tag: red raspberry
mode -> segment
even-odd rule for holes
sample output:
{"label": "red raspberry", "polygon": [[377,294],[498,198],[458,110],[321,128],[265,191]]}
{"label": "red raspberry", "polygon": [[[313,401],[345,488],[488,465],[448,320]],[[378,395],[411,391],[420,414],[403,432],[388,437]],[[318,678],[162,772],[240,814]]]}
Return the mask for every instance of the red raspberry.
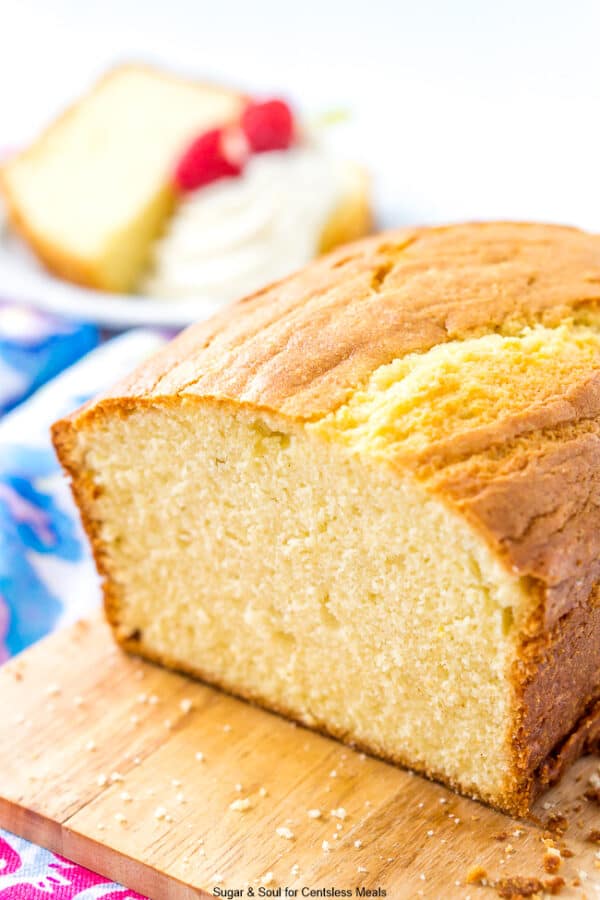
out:
{"label": "red raspberry", "polygon": [[192,191],[202,186],[224,177],[240,175],[242,168],[242,159],[233,155],[227,140],[227,130],[223,128],[207,131],[194,140],[183,154],[176,166],[174,174],[175,185],[183,192]]}
{"label": "red raspberry", "polygon": [[290,108],[286,102],[280,99],[273,99],[265,102],[250,102],[245,109],[241,118],[241,126],[253,151],[258,152],[287,149],[294,140],[294,119]]}

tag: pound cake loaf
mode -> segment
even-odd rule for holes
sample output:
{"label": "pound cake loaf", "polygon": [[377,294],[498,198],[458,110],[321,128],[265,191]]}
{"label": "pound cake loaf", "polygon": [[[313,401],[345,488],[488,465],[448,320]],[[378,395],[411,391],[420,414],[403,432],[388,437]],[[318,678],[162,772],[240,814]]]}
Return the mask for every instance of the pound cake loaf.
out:
{"label": "pound cake loaf", "polygon": [[125,649],[193,675],[520,816],[578,755],[598,749],[600,734],[600,238],[564,226],[488,223],[389,232],[337,250],[301,271],[186,331],[116,388],[54,425],[54,443],[72,484],[104,583],[107,616]]}

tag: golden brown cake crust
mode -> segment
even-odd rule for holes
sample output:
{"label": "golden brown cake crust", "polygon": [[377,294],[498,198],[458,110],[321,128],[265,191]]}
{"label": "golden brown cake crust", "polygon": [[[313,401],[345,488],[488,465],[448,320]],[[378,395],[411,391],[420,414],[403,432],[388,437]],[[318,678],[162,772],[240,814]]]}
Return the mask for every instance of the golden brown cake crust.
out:
{"label": "golden brown cake crust", "polygon": [[179,392],[228,398],[273,409],[291,417],[311,420],[338,408],[375,368],[412,352],[422,352],[442,342],[492,331],[509,321],[556,323],[587,305],[600,302],[600,238],[567,227],[503,223],[484,223],[425,229],[409,229],[385,233],[336,250],[290,278],[270,286],[203,323],[193,326],[167,351],[139,369],[136,376],[111,394],[162,396]]}

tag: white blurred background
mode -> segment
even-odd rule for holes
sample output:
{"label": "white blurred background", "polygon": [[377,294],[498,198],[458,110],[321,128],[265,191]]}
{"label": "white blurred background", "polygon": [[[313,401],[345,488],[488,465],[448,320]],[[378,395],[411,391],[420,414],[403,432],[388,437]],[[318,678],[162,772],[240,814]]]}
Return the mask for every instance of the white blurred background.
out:
{"label": "white blurred background", "polygon": [[18,146],[112,62],[134,59],[160,62],[185,72],[231,82],[254,92],[289,94],[308,114],[342,106],[351,112],[350,124],[339,129],[337,139],[347,156],[366,161],[375,177],[377,204],[382,224],[486,218],[528,218],[572,223],[600,231],[600,2],[596,0],[411,0],[349,0],[345,2],[266,0],[54,0],[0,0],[0,147]]}

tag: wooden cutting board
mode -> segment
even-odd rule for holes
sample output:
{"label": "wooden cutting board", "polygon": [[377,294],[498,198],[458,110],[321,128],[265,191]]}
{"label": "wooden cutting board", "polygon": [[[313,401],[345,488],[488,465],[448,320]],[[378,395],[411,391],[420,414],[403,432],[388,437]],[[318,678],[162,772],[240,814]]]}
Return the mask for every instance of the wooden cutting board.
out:
{"label": "wooden cutting board", "polygon": [[[115,646],[104,623],[98,617],[50,637],[1,669],[2,729],[0,739],[0,825],[157,900],[187,900],[239,888],[244,896],[302,896],[302,888],[336,887],[357,893],[359,887],[385,890],[387,898],[481,898],[497,896],[492,888],[464,884],[468,870],[480,863],[492,879],[518,875],[548,878],[542,866],[542,825],[517,822],[414,775],[371,758],[191,680],[128,657]],[[580,760],[559,789],[546,796],[536,811],[541,820],[558,811],[570,819],[564,840],[574,854],[559,869],[568,884],[561,897],[600,897],[600,861],[594,858],[600,848],[585,839],[592,828],[600,828],[600,806],[582,796],[599,759]]]}

